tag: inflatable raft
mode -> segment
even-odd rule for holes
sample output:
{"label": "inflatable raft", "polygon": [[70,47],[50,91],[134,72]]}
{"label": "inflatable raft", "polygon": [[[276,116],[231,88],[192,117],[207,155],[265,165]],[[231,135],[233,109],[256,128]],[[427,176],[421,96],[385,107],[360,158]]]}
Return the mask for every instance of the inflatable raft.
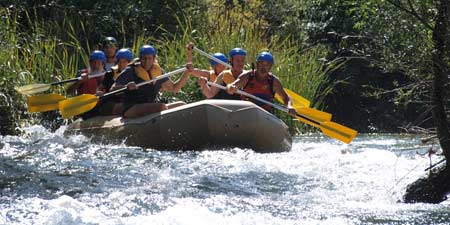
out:
{"label": "inflatable raft", "polygon": [[249,148],[257,152],[282,152],[291,150],[292,138],[287,127],[280,119],[248,101],[222,100],[204,100],[139,118],[127,119],[116,116],[95,117],[84,121],[80,119],[68,126],[65,134],[76,134],[80,133],[89,137],[94,141],[98,142],[116,144],[124,143],[128,145],[161,150],[191,150],[220,149],[232,147]]}

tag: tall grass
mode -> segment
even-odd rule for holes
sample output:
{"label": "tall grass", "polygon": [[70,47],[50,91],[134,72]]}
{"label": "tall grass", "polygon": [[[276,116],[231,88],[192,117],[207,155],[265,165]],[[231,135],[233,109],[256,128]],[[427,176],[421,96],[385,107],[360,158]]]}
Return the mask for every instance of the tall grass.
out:
{"label": "tall grass", "polygon": [[[273,53],[275,61],[272,71],[281,81],[284,87],[289,89],[312,101],[312,106],[320,109],[323,97],[331,91],[332,87],[327,85],[327,69],[336,68],[334,64],[325,65],[325,61],[319,59],[323,59],[327,53],[327,49],[322,46],[318,46],[304,50],[301,50],[299,46],[289,39],[284,39],[274,36],[268,40],[264,36],[264,31],[254,24],[246,22],[244,18],[238,14],[232,17],[240,23],[229,23],[241,29],[238,30],[232,30],[228,33],[227,27],[218,28],[215,30],[203,30],[194,28],[191,21],[179,21],[181,30],[179,35],[165,38],[155,42],[160,50],[159,56],[163,66],[170,68],[175,68],[181,66],[185,61],[186,50],[185,45],[191,41],[199,48],[209,53],[220,52],[227,54],[232,48],[241,47],[247,51],[247,62],[246,69],[251,69],[251,63],[256,61],[257,54],[262,51],[269,51]],[[196,79],[192,78],[183,90],[181,94],[175,96],[189,102],[198,100],[202,97],[197,84]],[[194,52],[193,61],[195,68],[209,69],[209,60],[205,57]],[[292,118],[284,113],[278,113],[278,116],[288,123],[291,127],[298,131],[307,128],[300,123],[292,120]]]}
{"label": "tall grass", "polygon": [[[26,98],[15,91],[13,87],[34,83],[48,83],[73,77],[76,73],[80,66],[80,58],[87,60],[87,56],[80,43],[76,41],[75,35],[72,36],[74,40],[64,42],[58,39],[56,34],[48,33],[44,24],[31,21],[37,21],[28,17],[29,32],[18,32],[18,25],[17,14],[12,13],[7,9],[0,9],[0,15],[2,19],[0,22],[0,55],[0,92],[7,96],[8,101],[7,108],[2,111],[2,118],[11,115],[7,120],[13,120],[22,124],[40,120],[48,114],[28,114],[26,108]],[[53,92],[64,94],[64,88],[59,88]],[[65,34],[71,35],[70,30],[66,30]]]}
{"label": "tall grass", "polygon": [[[241,47],[247,50],[247,62],[246,69],[250,69],[250,64],[255,61],[258,53],[262,51],[269,51],[273,53],[275,62],[272,72],[279,77],[284,87],[289,89],[312,101],[315,107],[320,107],[321,99],[331,88],[323,86],[327,79],[324,63],[318,59],[325,57],[327,49],[320,46],[303,50],[288,38],[284,38],[276,36],[267,37],[264,28],[267,24],[252,14],[242,13],[240,8],[223,9],[218,5],[214,5],[208,15],[208,26],[196,27],[195,21],[178,19],[179,29],[176,33],[166,35],[158,39],[144,36],[144,31],[127,36],[134,36],[133,40],[127,40],[123,37],[123,43],[130,43],[130,48],[136,57],[140,46],[144,44],[153,44],[158,52],[158,60],[163,69],[167,72],[178,68],[184,65],[186,60],[186,44],[192,41],[199,48],[209,53],[220,52],[227,54],[232,48]],[[99,46],[91,46],[87,43],[79,43],[83,39],[77,36],[83,35],[85,25],[81,22],[63,21],[65,28],[59,27],[58,23],[52,23],[53,29],[45,29],[46,24],[35,22],[29,26],[33,29],[27,34],[21,34],[16,32],[14,15],[10,15],[7,11],[1,11],[2,15],[8,19],[0,21],[0,27],[7,32],[0,34],[2,38],[0,54],[0,82],[6,83],[0,90],[8,89],[7,93],[13,93],[11,87],[40,82],[46,83],[74,77],[79,69],[88,65],[88,54]],[[170,100],[178,99],[188,102],[193,102],[204,98],[201,93],[195,78],[191,78],[181,92],[175,95],[165,93],[164,97]],[[194,52],[193,63],[196,68],[209,69],[209,59]],[[292,121],[291,117],[280,112],[279,116],[293,127],[303,129],[300,123]],[[18,100],[19,105],[24,105],[23,97],[14,92],[13,98]],[[64,87],[52,91],[64,94]],[[219,13],[219,19],[214,19],[212,12]],[[161,33],[167,33],[163,27],[159,27]],[[228,21],[224,26],[218,21]],[[258,7],[259,1],[256,1],[254,7]],[[189,18],[189,16],[183,16],[178,18]],[[48,34],[49,30],[56,32]],[[180,75],[173,78],[177,79]]]}

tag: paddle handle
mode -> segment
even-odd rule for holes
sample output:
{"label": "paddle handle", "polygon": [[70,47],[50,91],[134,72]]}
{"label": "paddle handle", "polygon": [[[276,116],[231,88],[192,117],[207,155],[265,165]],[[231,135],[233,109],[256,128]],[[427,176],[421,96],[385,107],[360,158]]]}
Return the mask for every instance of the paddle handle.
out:
{"label": "paddle handle", "polygon": [[[78,81],[82,79],[81,77],[82,76],[70,79],[57,82],[51,83],[52,86],[57,85],[68,83],[74,82]],[[100,73],[99,73],[91,75],[88,76],[89,79],[98,77],[102,76],[106,73],[108,72],[102,72]]]}
{"label": "paddle handle", "polygon": [[[187,70],[187,68],[185,67],[183,67],[176,70],[166,73],[155,78],[147,81],[142,82],[136,85],[138,87],[148,84],[152,83],[152,82],[156,81],[172,76],[176,74],[181,73]],[[99,98],[102,98],[117,94],[123,92],[127,90],[127,87],[123,87],[123,88],[118,89],[105,94]]]}
{"label": "paddle handle", "polygon": [[225,62],[224,62],[210,54],[207,53],[195,47],[193,49],[202,55],[210,59],[227,67],[229,68],[233,67],[231,65]]}

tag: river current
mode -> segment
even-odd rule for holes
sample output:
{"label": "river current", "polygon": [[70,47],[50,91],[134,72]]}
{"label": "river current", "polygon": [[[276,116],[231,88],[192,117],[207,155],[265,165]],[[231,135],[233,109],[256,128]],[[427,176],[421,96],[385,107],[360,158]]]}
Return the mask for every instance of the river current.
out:
{"label": "river current", "polygon": [[[105,224],[109,225],[162,224],[334,224],[450,224],[450,200],[439,204],[405,204],[400,202],[407,185],[426,173],[425,169],[430,166],[430,158],[426,152],[435,146],[421,144],[419,136],[407,135],[359,135],[349,146],[319,134],[297,136],[294,140],[292,151],[284,153],[260,154],[248,149],[215,149],[199,152],[177,152],[159,151],[123,145],[101,145],[93,143],[83,135],[63,136],[64,127],[53,133],[39,126],[24,128],[24,134],[19,136],[0,136],[0,224],[66,224]],[[441,156],[431,155],[432,164],[439,161]]]}

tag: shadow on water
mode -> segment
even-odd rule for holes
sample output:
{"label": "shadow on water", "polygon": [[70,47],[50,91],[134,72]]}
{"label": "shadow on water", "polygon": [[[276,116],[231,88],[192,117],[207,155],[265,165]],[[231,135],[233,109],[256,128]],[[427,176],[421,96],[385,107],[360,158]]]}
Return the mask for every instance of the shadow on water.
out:
{"label": "shadow on water", "polygon": [[194,184],[193,185],[197,190],[200,195],[205,194],[209,195],[214,194],[231,194],[244,197],[253,196],[257,196],[261,194],[282,194],[290,191],[290,185],[292,185],[291,181],[297,179],[297,175],[291,175],[279,172],[264,172],[251,171],[236,174],[216,175],[204,175],[193,179]]}

